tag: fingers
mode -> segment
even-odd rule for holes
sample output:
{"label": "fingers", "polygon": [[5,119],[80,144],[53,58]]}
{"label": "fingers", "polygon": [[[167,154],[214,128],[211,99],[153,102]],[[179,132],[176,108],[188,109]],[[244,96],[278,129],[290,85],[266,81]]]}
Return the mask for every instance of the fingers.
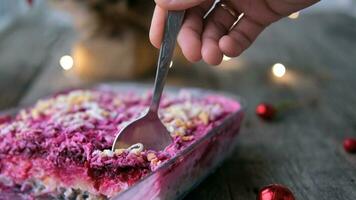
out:
{"label": "fingers", "polygon": [[[205,62],[211,65],[216,65],[220,64],[224,55],[231,57],[235,57],[241,54],[244,50],[248,48],[265,27],[262,24],[252,20],[248,17],[242,18],[233,29],[229,32],[230,28],[235,21],[235,17],[220,6],[216,7],[213,12],[209,15],[207,19],[203,19],[204,15],[209,9],[213,3],[213,0],[207,0],[203,4],[187,10],[183,25],[177,39],[184,55],[190,62],[195,62],[203,58]],[[156,6],[151,25],[150,36],[151,43],[156,47],[159,48],[162,40],[165,21],[167,13],[163,8]]]}
{"label": "fingers", "polygon": [[180,32],[177,39],[179,45],[185,57],[191,62],[198,62],[201,58],[201,48],[202,44],[201,40],[201,36],[203,29],[203,20],[205,13],[209,10],[213,3],[213,0],[208,0],[197,6],[192,8],[186,11],[185,19]]}
{"label": "fingers", "polygon": [[235,22],[235,17],[228,12],[224,9],[219,6],[207,17],[202,37],[202,46],[201,53],[203,58],[205,62],[211,65],[217,65],[221,63],[223,57],[223,53],[219,46],[219,42],[220,38],[227,34],[231,26]]}
{"label": "fingers", "polygon": [[151,24],[149,35],[150,40],[154,47],[155,46],[156,48],[160,48],[160,46],[163,36],[165,22],[167,13],[165,10],[158,6],[156,6],[154,11],[152,19]]}
{"label": "fingers", "polygon": [[[207,0],[159,0],[155,0],[156,4],[163,8],[167,10],[182,10],[186,9],[191,8],[198,5]],[[211,0],[208,0],[209,1]]]}
{"label": "fingers", "polygon": [[230,32],[219,40],[219,47],[223,53],[227,56],[231,57],[235,57],[239,55],[252,44],[252,43],[263,30],[264,26],[246,17],[247,18],[242,18]]}
{"label": "fingers", "polygon": [[184,55],[187,59],[188,61],[192,62],[196,62],[200,60],[201,58],[201,35],[203,28],[203,17],[205,13],[204,9],[201,7],[194,7],[186,12],[185,20],[179,33],[177,40],[180,47]]}

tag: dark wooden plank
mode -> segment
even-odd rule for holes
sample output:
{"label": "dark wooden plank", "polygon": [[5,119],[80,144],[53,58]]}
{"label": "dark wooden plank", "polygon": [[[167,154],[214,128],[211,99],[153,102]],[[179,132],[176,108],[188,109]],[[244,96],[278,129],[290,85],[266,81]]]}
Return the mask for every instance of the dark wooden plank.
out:
{"label": "dark wooden plank", "polygon": [[[181,86],[195,86],[213,88],[241,95],[247,102],[247,114],[238,144],[234,153],[219,169],[188,195],[185,199],[255,199],[258,188],[271,183],[281,183],[291,188],[298,199],[332,199],[341,200],[356,199],[356,157],[345,153],[342,148],[342,139],[348,135],[356,136],[356,92],[355,66],[356,58],[356,20],[342,13],[302,14],[298,20],[286,19],[268,28],[252,47],[240,57],[225,63],[221,67],[212,68],[199,63],[192,67],[177,65],[170,74],[169,84]],[[22,102],[29,103],[42,96],[64,88],[87,85],[88,83],[71,77],[65,76],[58,66],[58,58],[70,49],[70,44],[53,52],[52,61],[48,63],[49,67],[42,74],[33,85]],[[254,108],[261,101],[279,102],[286,99],[297,101],[315,100],[314,104],[308,103],[286,114],[278,121],[271,123],[262,122],[254,115]],[[288,68],[288,75],[285,81],[277,83],[269,78],[270,66],[277,62],[283,62]],[[136,81],[146,82],[152,81],[152,77]]]}
{"label": "dark wooden plank", "polygon": [[[249,109],[238,145],[234,154],[219,170],[223,175],[214,173],[215,178],[210,178],[190,194],[186,199],[214,199],[203,193],[211,189],[210,182],[215,182],[215,179],[226,180],[231,190],[233,199],[255,199],[258,188],[271,183],[280,183],[289,186],[296,195],[297,199],[355,199],[356,157],[345,153],[342,148],[342,139],[348,135],[356,136],[356,113],[352,110],[356,105],[355,89],[356,80],[354,76],[356,69],[354,65],[356,52],[356,41],[354,36],[356,32],[356,19],[343,15],[315,14],[303,16],[299,19],[294,21],[287,19],[275,24],[263,33],[254,46],[241,57],[237,59],[246,63],[243,69],[232,69],[228,74],[219,70],[215,71],[221,76],[222,88],[232,92],[239,93],[247,99]],[[307,99],[314,98],[319,102],[315,105],[306,105],[289,113],[279,121],[272,123],[261,122],[253,113],[255,105],[261,101],[277,102],[286,99]],[[273,83],[266,75],[271,65],[276,62],[283,62],[295,75],[296,83],[289,82],[283,85]]]}

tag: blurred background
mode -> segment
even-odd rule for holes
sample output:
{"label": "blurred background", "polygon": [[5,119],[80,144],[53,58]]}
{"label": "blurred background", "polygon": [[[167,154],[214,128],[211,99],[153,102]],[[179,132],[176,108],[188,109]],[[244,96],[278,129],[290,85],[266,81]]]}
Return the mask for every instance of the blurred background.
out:
{"label": "blurred background", "polygon": [[[208,196],[235,195],[245,199],[255,199],[256,188],[272,182],[281,182],[291,187],[295,192],[298,199],[355,199],[355,181],[350,181],[356,177],[355,160],[346,156],[339,145],[344,137],[351,135],[356,136],[356,65],[356,0],[324,0],[309,8],[294,14],[272,25],[264,31],[251,48],[237,58],[225,57],[221,66],[211,67],[202,62],[193,64],[187,62],[177,49],[168,78],[168,85],[183,87],[199,87],[229,92],[240,96],[247,101],[247,113],[242,133],[236,152],[219,170],[186,198],[194,199]],[[153,83],[156,60],[158,50],[151,46],[148,39],[148,31],[154,4],[151,0],[0,0],[0,109],[30,104],[39,98],[61,90],[88,86],[105,82],[128,82]],[[279,120],[271,123],[260,120],[254,113],[254,108],[261,102],[268,102],[276,105],[287,101],[299,106],[288,112]],[[323,188],[333,188],[333,193]]]}
{"label": "blurred background", "polygon": [[[31,102],[40,97],[62,89],[111,81],[129,81],[152,82],[158,51],[151,46],[148,39],[148,30],[154,5],[154,1],[134,0],[92,0],[88,1],[78,0],[1,0],[0,5],[0,92],[0,109],[16,105],[20,99],[24,102]],[[288,66],[289,76],[279,80],[279,86],[299,82],[306,82],[296,80],[299,72],[310,76],[313,71],[319,80],[327,77],[329,73],[325,64],[319,61],[319,56],[311,56],[311,52],[321,54],[326,49],[319,45],[326,45],[334,50],[338,47],[331,44],[336,38],[344,42],[348,39],[341,37],[353,28],[350,24],[356,12],[356,2],[351,0],[325,0],[314,6],[294,14],[269,28],[262,35],[257,41],[255,45],[240,57],[232,59],[225,57],[222,66],[213,68],[202,63],[191,64],[185,61],[178,49],[174,60],[168,83],[173,85],[211,88],[229,90],[242,94],[251,87],[251,83],[256,82],[257,87],[267,87],[271,77],[263,77],[269,73],[269,68],[275,63],[281,63]],[[328,38],[328,34],[334,34],[335,39]],[[340,19],[341,15],[348,20]],[[337,19],[343,22],[338,24]],[[252,80],[243,81],[247,78]]]}

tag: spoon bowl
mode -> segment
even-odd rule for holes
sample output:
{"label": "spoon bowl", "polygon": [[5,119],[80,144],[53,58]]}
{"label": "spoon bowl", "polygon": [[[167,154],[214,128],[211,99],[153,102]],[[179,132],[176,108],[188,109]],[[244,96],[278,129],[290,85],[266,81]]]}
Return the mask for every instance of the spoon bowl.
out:
{"label": "spoon bowl", "polygon": [[172,138],[169,132],[159,118],[157,114],[149,110],[146,114],[141,117],[130,123],[122,129],[116,137],[112,149],[113,150],[120,148],[127,148],[136,143],[141,143],[146,149],[157,150],[162,150],[170,144],[172,143]]}

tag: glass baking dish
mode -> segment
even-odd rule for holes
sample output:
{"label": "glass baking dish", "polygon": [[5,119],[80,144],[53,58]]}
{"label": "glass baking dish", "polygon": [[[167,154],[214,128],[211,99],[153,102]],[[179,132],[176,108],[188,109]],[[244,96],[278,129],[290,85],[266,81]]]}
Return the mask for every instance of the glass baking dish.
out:
{"label": "glass baking dish", "polygon": [[[171,199],[181,199],[192,189],[200,183],[208,174],[212,173],[221,162],[230,155],[235,146],[236,140],[244,113],[244,105],[239,98],[229,94],[206,90],[190,88],[185,90],[190,94],[202,96],[207,95],[221,95],[239,102],[240,108],[225,118],[218,126],[211,130],[205,135],[189,146],[181,151],[174,157],[170,160],[164,163],[154,171],[127,189],[121,192],[116,196],[110,199],[115,200],[139,200],[143,199],[148,200]],[[142,93],[151,87],[150,85],[140,84],[121,84],[104,84],[96,86],[101,89],[108,89],[113,90],[128,91],[136,93]],[[167,87],[164,92],[174,95],[178,90],[178,88]],[[20,108],[16,108],[0,113],[3,114],[16,113]]]}

